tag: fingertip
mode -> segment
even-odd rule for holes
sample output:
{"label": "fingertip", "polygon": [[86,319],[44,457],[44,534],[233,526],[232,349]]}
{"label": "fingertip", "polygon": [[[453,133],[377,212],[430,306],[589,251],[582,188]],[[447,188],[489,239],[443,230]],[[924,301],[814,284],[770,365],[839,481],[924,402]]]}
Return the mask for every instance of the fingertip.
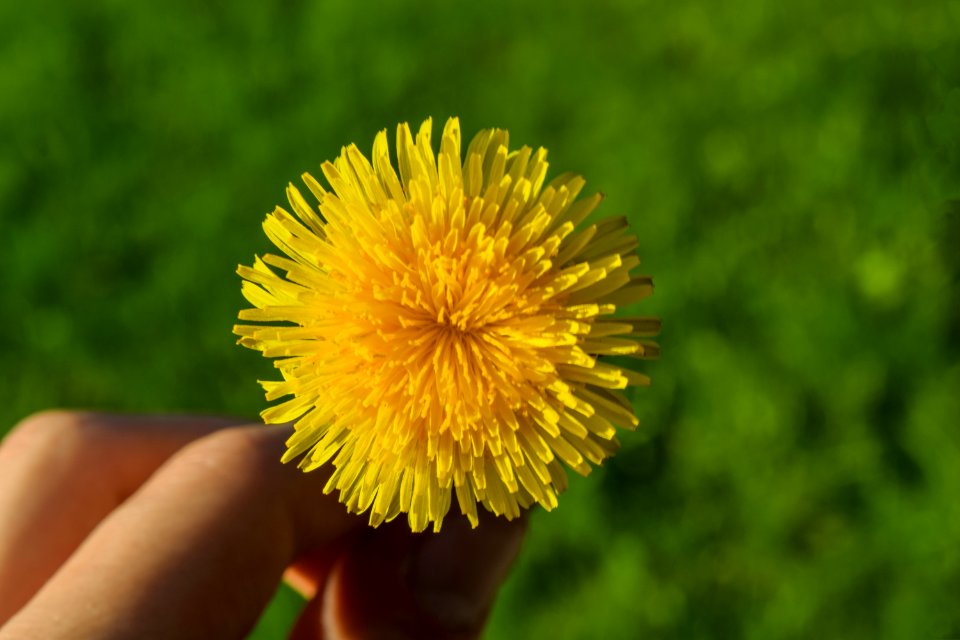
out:
{"label": "fingertip", "polygon": [[[432,638],[438,640],[475,638],[479,636],[500,587],[519,550],[526,527],[526,518],[509,521],[491,516],[482,516],[480,526],[474,530],[465,518],[452,518],[445,522],[440,533],[411,533],[405,523],[397,522],[363,532],[334,566],[323,594],[312,601],[295,627],[299,634],[311,628],[313,635],[293,636],[304,638]],[[317,635],[317,628],[322,628],[324,635]]]}
{"label": "fingertip", "polygon": [[334,566],[348,547],[347,535],[339,539],[302,554],[285,572],[283,578],[285,583],[296,591],[303,597],[308,600],[315,598],[320,590],[327,581]]}
{"label": "fingertip", "polygon": [[453,519],[440,534],[430,538],[417,550],[410,574],[411,587],[419,609],[452,629],[473,627],[484,622],[500,587],[505,579],[520,549],[527,525],[526,516],[512,520],[486,515],[475,529],[463,518]]}

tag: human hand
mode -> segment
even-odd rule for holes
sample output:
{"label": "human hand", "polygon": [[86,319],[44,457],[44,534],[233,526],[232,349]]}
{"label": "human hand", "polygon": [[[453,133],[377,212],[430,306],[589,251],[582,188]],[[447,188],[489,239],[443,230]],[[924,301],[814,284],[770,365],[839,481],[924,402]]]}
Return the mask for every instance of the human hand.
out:
{"label": "human hand", "polygon": [[412,534],[402,521],[372,529],[322,490],[327,475],[322,472],[305,473],[279,462],[287,429],[212,418],[117,416],[53,411],[24,420],[0,445],[0,639],[45,638],[240,638],[250,631],[283,577],[309,600],[290,637],[300,639],[477,638],[498,589],[519,549],[525,523],[487,517],[476,530],[451,513],[440,534]]}

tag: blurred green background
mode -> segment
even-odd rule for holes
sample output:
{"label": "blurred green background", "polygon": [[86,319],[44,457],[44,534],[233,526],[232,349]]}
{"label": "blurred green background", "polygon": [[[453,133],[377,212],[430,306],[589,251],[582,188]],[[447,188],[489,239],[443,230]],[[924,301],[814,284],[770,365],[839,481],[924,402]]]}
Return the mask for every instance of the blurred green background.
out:
{"label": "blurred green background", "polygon": [[[0,3],[0,278],[0,432],[33,411],[57,405],[131,411],[191,411],[255,416],[265,403],[255,380],[272,370],[258,355],[235,346],[230,330],[242,302],[234,267],[269,248],[259,221],[282,198],[286,183],[354,141],[368,150],[378,128],[460,114],[466,136],[487,125],[510,128],[513,143],[548,146],[554,171],[575,170],[608,195],[601,212],[628,215],[641,240],[640,254],[659,289],[643,310],[664,317],[663,359],[649,367],[655,386],[634,396],[643,430],[623,436],[623,452],[591,478],[575,481],[554,514],[536,513],[523,554],[493,613],[489,638],[940,638],[960,636],[960,203],[960,28],[960,2],[821,1],[519,3],[188,2],[56,2]],[[256,632],[258,639],[279,636],[301,603],[283,590]]]}

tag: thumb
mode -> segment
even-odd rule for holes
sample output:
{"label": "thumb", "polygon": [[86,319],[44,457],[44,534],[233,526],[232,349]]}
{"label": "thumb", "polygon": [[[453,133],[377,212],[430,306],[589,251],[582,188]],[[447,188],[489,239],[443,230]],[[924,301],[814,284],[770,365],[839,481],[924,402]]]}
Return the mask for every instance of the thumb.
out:
{"label": "thumb", "polygon": [[479,636],[500,587],[518,553],[526,527],[526,517],[512,521],[486,514],[476,529],[471,529],[466,518],[449,518],[440,533],[411,533],[403,521],[365,531],[335,564],[324,590],[306,607],[291,636],[296,640],[323,638],[331,640],[397,638],[471,639]]}

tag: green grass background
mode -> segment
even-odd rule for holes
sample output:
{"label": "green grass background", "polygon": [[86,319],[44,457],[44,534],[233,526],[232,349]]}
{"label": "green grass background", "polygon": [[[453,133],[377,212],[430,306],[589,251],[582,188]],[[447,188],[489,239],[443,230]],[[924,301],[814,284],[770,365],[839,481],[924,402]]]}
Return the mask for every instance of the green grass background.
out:
{"label": "green grass background", "polygon": [[[57,405],[131,411],[196,411],[254,416],[265,405],[255,380],[271,369],[258,355],[237,347],[229,330],[242,303],[234,267],[269,247],[259,227],[263,214],[282,200],[285,184],[354,140],[368,150],[377,129],[459,114],[466,135],[487,126],[509,127],[514,143],[547,146],[555,170],[576,170],[609,196],[600,210],[629,216],[658,292],[642,309],[664,318],[663,360],[648,367],[655,385],[634,395],[642,431],[623,436],[623,452],[591,478],[575,481],[554,514],[535,513],[524,552],[493,613],[489,638],[940,638],[960,636],[960,209],[960,66],[960,2],[943,0],[822,2],[745,0],[733,2],[384,2],[57,2],[0,2],[0,432],[33,411]],[[271,607],[254,637],[280,636],[300,603],[284,590]]]}

